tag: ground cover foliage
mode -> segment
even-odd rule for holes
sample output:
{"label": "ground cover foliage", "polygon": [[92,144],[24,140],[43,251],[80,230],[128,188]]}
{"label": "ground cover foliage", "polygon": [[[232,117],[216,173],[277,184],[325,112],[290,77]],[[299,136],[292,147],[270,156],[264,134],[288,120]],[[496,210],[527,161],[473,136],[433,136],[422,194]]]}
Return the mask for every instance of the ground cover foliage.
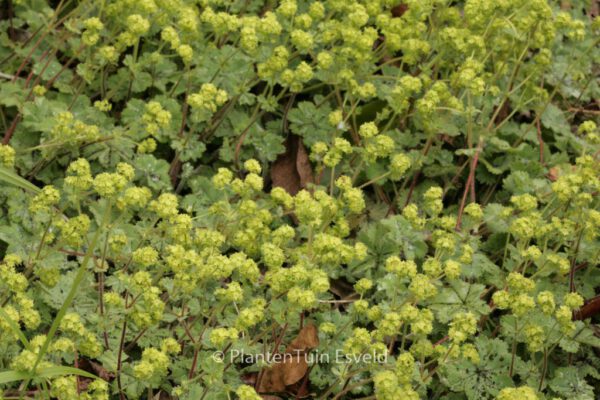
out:
{"label": "ground cover foliage", "polygon": [[598,2],[590,0],[327,0],[323,1],[219,0],[3,0],[0,12],[0,261],[0,388],[5,399],[304,399],[591,399],[600,397],[599,287],[600,177]]}

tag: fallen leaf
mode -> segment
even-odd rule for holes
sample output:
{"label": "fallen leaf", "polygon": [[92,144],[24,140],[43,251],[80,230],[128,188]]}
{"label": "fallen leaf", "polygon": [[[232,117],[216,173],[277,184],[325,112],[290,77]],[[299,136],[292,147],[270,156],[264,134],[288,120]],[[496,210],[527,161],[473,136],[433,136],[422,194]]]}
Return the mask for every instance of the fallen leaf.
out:
{"label": "fallen leaf", "polygon": [[308,364],[304,353],[297,354],[293,354],[292,356],[286,356],[282,365],[284,385],[288,386],[294,384],[302,379],[305,375],[308,370]]}
{"label": "fallen leaf", "polygon": [[254,386],[256,385],[257,378],[258,376],[258,372],[252,372],[244,374],[241,377],[242,382],[247,385]]}
{"label": "fallen leaf", "polygon": [[261,377],[258,392],[263,393],[267,392],[270,393],[274,392],[276,393],[285,391],[284,374],[284,370],[282,367],[282,363],[274,363],[271,368],[264,369]]}
{"label": "fallen leaf", "polygon": [[298,136],[290,134],[286,142],[286,151],[277,158],[273,163],[271,167],[271,177],[274,187],[283,187],[289,194],[295,195],[300,190],[307,187],[308,184],[314,181],[313,173],[307,151],[301,140]]}
{"label": "fallen leaf", "polygon": [[115,378],[115,374],[107,370],[100,364],[90,360],[89,362],[91,367],[97,376],[106,381],[109,381]]}
{"label": "fallen leaf", "polygon": [[591,19],[593,19],[598,16],[600,15],[600,1],[596,0],[593,0],[590,6],[589,11],[589,15]]}
{"label": "fallen leaf", "polygon": [[[308,389],[310,385],[309,381],[308,376],[305,375],[304,379],[300,381],[293,385],[289,386],[287,392],[295,398],[300,399],[310,397],[316,397],[316,393],[311,393]],[[306,374],[310,374],[310,367],[308,373]]]}
{"label": "fallen leaf", "polygon": [[307,352],[319,346],[318,331],[315,325],[311,324],[307,324],[300,331],[295,339],[287,346],[281,362],[273,364],[270,369],[264,369],[261,376],[258,391],[260,393],[276,393],[285,391],[287,386],[293,385],[297,383],[305,377],[309,369],[306,359]]}
{"label": "fallen leaf", "polygon": [[78,361],[78,368],[91,373],[106,381],[110,381],[115,378],[115,374],[109,371],[100,364],[94,361],[90,360],[86,358],[80,358]]}
{"label": "fallen leaf", "polygon": [[287,348],[285,352],[292,353],[300,351],[304,352],[314,348],[318,347],[319,343],[318,332],[316,327],[312,324],[308,324],[300,330],[297,337],[293,340]]}

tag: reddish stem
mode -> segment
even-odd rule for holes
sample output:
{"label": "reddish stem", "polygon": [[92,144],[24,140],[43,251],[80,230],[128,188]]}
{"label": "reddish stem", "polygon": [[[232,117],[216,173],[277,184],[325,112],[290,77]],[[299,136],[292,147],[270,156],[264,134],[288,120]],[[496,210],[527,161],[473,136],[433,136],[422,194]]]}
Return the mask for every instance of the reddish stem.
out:
{"label": "reddish stem", "polygon": [[[289,323],[285,323],[277,340],[274,346],[273,353],[274,354],[278,354],[279,350],[279,346],[280,346],[284,335],[287,329]],[[260,386],[264,373],[264,368],[259,372],[255,385],[255,390],[260,390]]]}
{"label": "reddish stem", "polygon": [[600,295],[592,298],[586,301],[584,305],[580,309],[575,311],[573,317],[574,320],[584,320],[600,313]]}
{"label": "reddish stem", "polygon": [[457,222],[455,229],[460,232],[462,222],[462,218],[465,206],[466,206],[467,195],[469,191],[474,185],[475,173],[478,162],[479,156],[483,146],[483,137],[481,137],[478,144],[476,151],[471,164],[470,169],[469,175],[466,183],[458,213]]}
{"label": "reddish stem", "polygon": [[[79,352],[75,351],[74,358],[74,367],[77,369],[79,369],[79,364],[78,353]],[[76,389],[78,394],[80,394],[80,379],[78,375],[75,375],[76,379]]]}
{"label": "reddish stem", "polygon": [[442,344],[448,340],[449,340],[449,336],[447,335],[446,335],[435,343],[434,342],[433,347],[435,347]]}
{"label": "reddish stem", "polygon": [[538,116],[537,114],[536,119],[537,137],[539,144],[539,154],[540,162],[543,166],[544,164],[544,142],[542,136],[540,118],[539,114]]}
{"label": "reddish stem", "polygon": [[126,320],[123,324],[121,335],[118,355],[117,360],[117,383],[119,394],[120,400],[126,400],[122,390],[121,376],[122,358],[124,343],[126,335],[126,331],[127,325]]}

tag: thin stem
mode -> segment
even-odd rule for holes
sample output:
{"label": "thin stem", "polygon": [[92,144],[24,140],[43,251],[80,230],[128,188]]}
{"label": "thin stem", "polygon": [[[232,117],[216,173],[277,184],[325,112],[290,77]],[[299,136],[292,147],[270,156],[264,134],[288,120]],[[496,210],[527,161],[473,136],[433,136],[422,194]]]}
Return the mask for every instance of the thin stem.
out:
{"label": "thin stem", "polygon": [[120,400],[125,400],[125,397],[123,393],[122,386],[121,378],[122,358],[123,351],[127,328],[127,321],[125,320],[122,327],[118,354],[117,359],[117,369],[116,373],[117,377],[117,383]]}
{"label": "thin stem", "polygon": [[516,356],[517,342],[518,322],[519,321],[515,318],[514,330],[515,330],[513,341],[512,345],[511,362],[509,370],[509,377],[511,377],[512,378],[514,370],[514,365]]}
{"label": "thin stem", "polygon": [[545,376],[547,372],[548,360],[548,353],[546,348],[544,348],[543,361],[542,371],[540,380],[538,388],[538,390],[540,393],[543,387]]}

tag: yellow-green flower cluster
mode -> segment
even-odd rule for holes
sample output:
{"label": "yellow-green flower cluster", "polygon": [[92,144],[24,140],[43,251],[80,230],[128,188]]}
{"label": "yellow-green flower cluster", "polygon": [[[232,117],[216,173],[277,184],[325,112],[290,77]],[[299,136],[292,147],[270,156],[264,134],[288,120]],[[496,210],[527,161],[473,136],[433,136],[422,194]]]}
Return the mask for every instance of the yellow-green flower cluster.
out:
{"label": "yellow-green flower cluster", "polygon": [[83,23],[85,30],[82,35],[82,42],[88,46],[92,46],[98,42],[100,38],[100,33],[103,29],[104,25],[99,18],[95,17],[87,18]]}
{"label": "yellow-green flower cluster", "polygon": [[146,187],[129,187],[124,190],[122,196],[117,197],[117,207],[120,209],[124,209],[129,208],[138,210],[143,209],[148,203],[152,197],[152,193],[150,189]]}
{"label": "yellow-green flower cluster", "polygon": [[156,101],[149,101],[145,106],[145,112],[142,116],[142,120],[145,124],[148,135],[157,136],[161,129],[165,129],[169,126],[171,122],[172,116],[170,112],[164,109],[160,102]]}
{"label": "yellow-green flower cluster", "polygon": [[343,160],[344,155],[351,154],[353,150],[351,145],[345,138],[335,138],[331,146],[329,148],[325,142],[318,142],[314,144],[312,151],[312,156],[315,161],[321,161],[322,159],[324,165],[330,167],[335,167]]}
{"label": "yellow-green flower cluster", "polygon": [[288,65],[289,51],[283,46],[277,46],[273,51],[270,57],[264,62],[257,65],[258,75],[262,79],[269,80],[286,69]]}
{"label": "yellow-green flower cluster", "polygon": [[169,355],[180,351],[172,346],[163,346],[163,349],[158,349],[151,347],[144,349],[141,360],[133,367],[134,376],[139,379],[146,380],[154,379],[163,377],[167,375],[170,364]]}
{"label": "yellow-green flower cluster", "polygon": [[93,180],[92,185],[96,193],[102,197],[109,198],[113,198],[133,179],[134,175],[133,167],[125,163],[119,163],[114,173],[103,172],[95,176]]}
{"label": "yellow-green flower cluster", "polygon": [[90,220],[88,216],[84,214],[65,220],[59,220],[54,224],[60,231],[60,240],[65,242],[69,246],[77,248],[83,244],[86,235],[90,226]]}
{"label": "yellow-green flower cluster", "polygon": [[137,147],[137,149],[138,153],[143,154],[155,152],[157,145],[156,141],[152,138],[147,138],[139,143]]}
{"label": "yellow-green flower cluster", "polygon": [[597,126],[595,122],[591,120],[588,120],[579,125],[577,132],[582,135],[586,135],[587,139],[592,143],[596,144],[600,143],[600,134]]}
{"label": "yellow-green flower cluster", "polygon": [[384,134],[380,134],[377,125],[372,122],[368,122],[361,125],[359,129],[359,134],[364,140],[364,159],[369,163],[373,162],[379,158],[383,158],[388,156],[393,152],[395,145],[394,140],[389,136]]}
{"label": "yellow-green flower cluster", "polygon": [[93,180],[89,163],[85,158],[79,158],[71,163],[67,169],[68,176],[65,178],[64,183],[66,187],[71,187],[78,190],[87,190],[92,186]]}
{"label": "yellow-green flower cluster", "polygon": [[401,153],[397,153],[392,156],[390,162],[390,179],[397,181],[403,178],[411,166],[412,162],[411,158],[405,154]]}
{"label": "yellow-green flower cluster", "polygon": [[246,385],[240,385],[236,390],[236,394],[240,400],[259,400],[263,399],[255,390],[253,387]]}
{"label": "yellow-green flower cluster", "polygon": [[517,388],[506,388],[502,389],[496,398],[496,400],[538,400],[539,398],[535,390],[528,386],[522,386]]}
{"label": "yellow-green flower cluster", "polygon": [[149,246],[144,246],[146,247],[141,247],[135,250],[132,254],[132,261],[144,267],[150,267],[158,262],[158,252],[154,248]]}
{"label": "yellow-green flower cluster", "polygon": [[245,330],[254,326],[263,320],[265,316],[264,313],[264,308],[266,304],[265,300],[261,298],[255,298],[250,304],[250,306],[240,310],[239,314],[236,320],[236,326],[241,330]]}
{"label": "yellow-green flower cluster", "polygon": [[242,288],[238,282],[232,282],[225,288],[220,288],[215,291],[215,297],[224,302],[229,303],[235,302],[239,302],[243,299],[244,293]]}
{"label": "yellow-green flower cluster", "polygon": [[281,72],[280,81],[285,87],[289,87],[291,92],[300,92],[302,89],[304,84],[311,80],[313,77],[313,71],[311,66],[307,62],[302,61],[293,69],[294,70],[287,68]]}
{"label": "yellow-green flower cluster", "polygon": [[216,328],[211,331],[210,336],[210,342],[217,348],[221,348],[229,342],[234,342],[238,339],[239,333],[238,329],[231,327],[233,328]]}
{"label": "yellow-green flower cluster", "polygon": [[96,357],[100,355],[102,351],[102,347],[94,333],[86,329],[78,313],[66,313],[59,326],[59,330],[68,337],[73,340],[81,354],[91,357]]}
{"label": "yellow-green flower cluster", "polygon": [[508,290],[502,290],[494,293],[493,298],[494,304],[500,309],[505,309],[510,308],[515,315],[519,317],[523,316],[535,308],[535,303],[534,299],[530,294],[535,288],[535,282],[519,273],[516,272],[512,272],[508,275],[507,280]]}
{"label": "yellow-green flower cluster", "polygon": [[541,351],[544,347],[546,337],[544,330],[541,326],[533,324],[529,324],[524,328],[523,333],[525,337],[525,341],[527,345],[529,350],[534,353]]}
{"label": "yellow-green flower cluster", "polygon": [[413,260],[407,260],[403,261],[398,256],[392,256],[386,259],[385,266],[386,271],[396,274],[400,277],[404,277],[411,278],[415,277],[417,273],[417,266]]}
{"label": "yellow-green flower cluster", "polygon": [[448,335],[455,343],[461,343],[468,339],[470,336],[474,335],[477,329],[477,320],[474,314],[470,312],[461,312],[454,315],[452,320],[450,324]]}
{"label": "yellow-green flower cluster", "polygon": [[423,196],[424,202],[424,208],[427,213],[432,216],[436,216],[441,212],[443,208],[443,204],[442,199],[443,192],[442,188],[438,187],[431,187],[425,192]]}
{"label": "yellow-green flower cluster", "polygon": [[472,58],[468,58],[451,77],[453,86],[457,88],[464,88],[469,90],[472,95],[477,96],[482,95],[485,90],[485,80],[480,76],[484,66],[482,63]]}
{"label": "yellow-green flower cluster", "polygon": [[404,399],[411,400],[418,400],[420,395],[408,384],[401,384],[398,379],[397,375],[392,371],[382,371],[377,373],[373,376],[373,380],[375,388],[375,394],[377,399],[386,400]]}
{"label": "yellow-green flower cluster", "polygon": [[75,119],[74,115],[70,112],[67,111],[56,114],[54,126],[49,133],[50,140],[69,145],[77,145],[81,143],[97,141],[101,137],[100,128],[96,125],[87,124],[82,121]]}
{"label": "yellow-green flower cluster", "polygon": [[401,113],[407,110],[410,104],[409,102],[410,98],[420,92],[422,88],[422,82],[420,78],[409,75],[405,75],[399,79],[394,87],[388,100],[390,105],[396,113]]}
{"label": "yellow-green flower cluster", "polygon": [[424,119],[430,118],[432,114],[436,112],[439,107],[446,107],[452,109],[461,110],[463,107],[461,102],[456,97],[451,94],[449,89],[445,83],[441,81],[436,81],[433,84],[416,103],[416,110],[422,115]]}
{"label": "yellow-green flower cluster", "polygon": [[29,206],[29,211],[33,213],[38,213],[43,211],[48,212],[50,207],[54,206],[59,203],[60,197],[60,192],[53,186],[47,185],[35,196],[31,200]]}
{"label": "yellow-green flower cluster", "polygon": [[148,19],[139,14],[132,14],[127,16],[126,21],[126,29],[117,36],[116,47],[119,51],[121,51],[128,47],[136,44],[140,38],[146,34],[150,29],[151,24]]}
{"label": "yellow-green flower cluster", "polygon": [[15,160],[15,151],[12,147],[8,145],[0,144],[0,166],[3,166],[7,168],[12,168],[14,164]]}
{"label": "yellow-green flower cluster", "polygon": [[190,94],[187,99],[187,103],[194,109],[212,114],[218,110],[216,109],[226,103],[228,99],[228,95],[226,91],[219,89],[214,85],[210,83],[206,83],[201,86],[199,93]]}
{"label": "yellow-green flower cluster", "polygon": [[551,315],[555,309],[555,303],[554,294],[550,291],[543,291],[538,294],[536,299],[539,307],[542,312],[547,315]]}
{"label": "yellow-green flower cluster", "polygon": [[[22,322],[25,327],[29,329],[33,329],[37,328],[41,321],[41,317],[39,313],[35,308],[34,302],[26,292],[29,285],[26,277],[23,273],[17,272],[16,268],[22,261],[16,254],[8,254],[0,265],[0,287],[2,287],[5,293],[13,295],[11,302],[2,307],[5,312],[14,323]],[[7,320],[0,323],[0,329],[12,336],[15,334]]]}

